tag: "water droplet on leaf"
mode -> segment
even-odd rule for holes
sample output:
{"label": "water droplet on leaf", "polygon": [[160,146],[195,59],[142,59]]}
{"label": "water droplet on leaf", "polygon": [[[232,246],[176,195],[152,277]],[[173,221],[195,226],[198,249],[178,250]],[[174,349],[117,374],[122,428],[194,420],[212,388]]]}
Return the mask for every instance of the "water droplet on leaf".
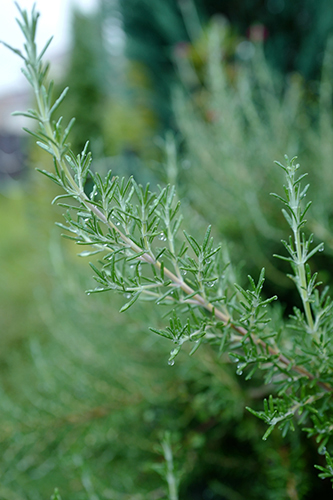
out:
{"label": "water droplet on leaf", "polygon": [[174,359],[170,360],[169,359],[168,364],[169,366],[173,366],[175,363]]}
{"label": "water droplet on leaf", "polygon": [[212,281],[206,283],[207,287],[211,288],[214,287],[215,283],[216,285],[216,280]]}
{"label": "water droplet on leaf", "polygon": [[243,369],[242,371],[243,366],[244,365],[241,364],[237,365],[237,367],[236,374],[238,375],[242,375],[243,373]]}

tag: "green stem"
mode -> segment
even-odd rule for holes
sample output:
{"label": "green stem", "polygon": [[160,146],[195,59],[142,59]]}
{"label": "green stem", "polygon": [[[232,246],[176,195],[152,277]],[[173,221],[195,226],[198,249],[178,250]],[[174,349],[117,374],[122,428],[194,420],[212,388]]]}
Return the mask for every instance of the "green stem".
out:
{"label": "green stem", "polygon": [[294,231],[295,243],[297,254],[297,258],[298,262],[297,265],[299,280],[299,289],[307,321],[310,331],[314,334],[314,323],[310,306],[307,288],[307,282],[305,268],[303,261],[302,250],[301,245],[300,230]]}
{"label": "green stem", "polygon": [[166,461],[167,469],[166,479],[168,484],[169,496],[169,500],[179,500],[178,491],[178,486],[177,481],[174,474],[174,470],[173,457],[172,450],[170,444],[170,438],[166,436],[162,443],[163,450],[164,454],[164,457]]}

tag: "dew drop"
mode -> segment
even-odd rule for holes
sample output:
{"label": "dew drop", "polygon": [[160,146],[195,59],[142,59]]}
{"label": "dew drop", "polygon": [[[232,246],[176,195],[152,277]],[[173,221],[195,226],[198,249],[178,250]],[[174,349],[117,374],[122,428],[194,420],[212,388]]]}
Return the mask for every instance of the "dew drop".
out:
{"label": "dew drop", "polygon": [[168,364],[169,366],[173,366],[175,363],[174,359],[170,360],[169,359]]}
{"label": "dew drop", "polygon": [[164,233],[165,232],[161,232],[158,236],[158,239],[161,241],[166,241],[167,239]]}
{"label": "dew drop", "polygon": [[130,299],[132,295],[129,293],[125,293],[124,296],[126,299]]}
{"label": "dew drop", "polygon": [[323,244],[319,249],[319,252],[323,252],[324,248]]}
{"label": "dew drop", "polygon": [[211,288],[214,287],[215,283],[216,285],[216,280],[212,281],[206,283],[207,287]]}
{"label": "dew drop", "polygon": [[237,365],[237,367],[236,374],[238,375],[242,375],[243,373],[243,369],[242,371],[243,366],[244,365],[241,364]]}
{"label": "dew drop", "polygon": [[87,291],[87,295],[90,295],[92,293],[88,292]]}
{"label": "dew drop", "polygon": [[118,221],[114,224],[117,226],[120,226],[121,223]]}
{"label": "dew drop", "polygon": [[187,271],[185,270],[181,270],[181,275],[186,276],[187,275]]}
{"label": "dew drop", "polygon": [[134,269],[135,267],[134,263],[133,265],[132,263],[129,267],[130,269]]}

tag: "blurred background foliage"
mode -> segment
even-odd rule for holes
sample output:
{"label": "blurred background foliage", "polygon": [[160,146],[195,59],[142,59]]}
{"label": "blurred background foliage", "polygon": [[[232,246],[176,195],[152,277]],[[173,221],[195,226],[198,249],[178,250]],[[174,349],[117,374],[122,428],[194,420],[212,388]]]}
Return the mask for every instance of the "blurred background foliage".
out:
{"label": "blurred background foliage", "polygon": [[[318,479],[312,464],[319,462],[314,444],[296,431],[286,439],[274,432],[268,442],[260,441],[265,428],[243,409],[248,404],[259,407],[266,391],[259,377],[247,382],[235,375],[235,368],[209,348],[190,358],[183,356],[172,369],[166,364],[170,347],[147,331],[149,325],[164,325],[158,312],[137,303],[129,313],[118,315],[124,298],[111,295],[86,296],[83,291],[93,286],[86,261],[76,258],[76,249],[66,240],[59,241],[59,231],[53,228],[53,221],[61,219],[62,210],[49,204],[58,191],[32,169],[45,164],[47,158],[31,144],[26,149],[28,169],[22,180],[1,185],[0,206],[1,245],[0,326],[1,427],[0,494],[5,500],[46,499],[57,486],[64,498],[125,500],[166,499],[166,488],[152,466],[164,460],[156,449],[165,429],[172,432],[176,463],[182,475],[180,498],[204,500],[309,499],[330,494],[330,485]],[[333,25],[333,5],[327,1],[249,0],[245,2],[173,0],[101,0],[96,14],[87,16],[73,12],[73,42],[67,70],[58,88],[71,87],[62,112],[66,120],[74,116],[78,119],[71,138],[73,149],[79,152],[89,137],[95,161],[92,167],[102,173],[111,168],[118,175],[134,175],[140,183],[176,183],[185,213],[184,228],[197,235],[210,223],[214,225],[214,236],[227,242],[240,276],[255,275],[264,264],[267,271],[267,294],[278,292],[289,310],[294,296],[281,266],[270,256],[280,252],[280,239],[287,236],[279,205],[268,193],[281,190],[281,178],[272,161],[297,154],[305,172],[309,172],[310,197],[314,202],[309,221],[316,238],[325,242],[325,255],[313,262],[324,280],[332,284],[332,150],[333,144],[332,103],[333,52],[330,43]],[[170,160],[165,167],[166,149]]]}

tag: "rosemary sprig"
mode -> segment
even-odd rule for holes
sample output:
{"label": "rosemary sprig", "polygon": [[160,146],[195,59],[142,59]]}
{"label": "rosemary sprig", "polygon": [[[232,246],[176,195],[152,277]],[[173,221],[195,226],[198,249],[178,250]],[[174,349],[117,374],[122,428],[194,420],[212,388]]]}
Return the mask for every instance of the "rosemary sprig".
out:
{"label": "rosemary sprig", "polygon": [[[322,243],[311,249],[312,237],[306,238],[302,230],[306,222],[305,217],[310,205],[301,206],[309,186],[302,187],[303,175],[297,177],[298,164],[286,158],[287,166],[279,164],[286,174],[285,198],[275,195],[288,207],[283,212],[294,237],[284,244],[290,256],[279,256],[291,264],[293,272],[292,276],[302,301],[303,312],[295,308],[293,327],[299,334],[286,342],[280,339],[279,327],[271,326],[267,308],[277,297],[263,299],[261,294],[264,283],[264,269],[261,273],[257,283],[250,277],[250,288],[246,290],[230,282],[228,264],[223,257],[220,246],[215,247],[210,225],[201,242],[185,232],[179,236],[181,222],[180,203],[176,201],[174,188],[167,186],[154,193],[146,186],[138,185],[134,179],[118,179],[109,172],[105,179],[90,170],[92,158],[87,143],[81,154],[75,156],[67,141],[74,119],[64,129],[61,118],[54,122],[54,114],[66,96],[67,89],[53,102],[53,82],[47,83],[48,64],[42,60],[51,38],[38,55],[35,37],[39,15],[33,7],[31,17],[18,6],[21,18],[18,22],[26,40],[24,52],[4,44],[25,61],[23,72],[33,88],[36,99],[36,109],[20,113],[38,122],[38,131],[25,130],[37,139],[37,144],[53,157],[54,172],[40,171],[65,191],[53,200],[66,209],[65,217],[66,225],[59,224],[78,245],[88,246],[93,249],[80,253],[84,256],[98,253],[102,256],[98,265],[91,264],[98,286],[88,294],[111,290],[123,293],[127,301],[120,311],[126,311],[140,298],[171,307],[169,325],[163,331],[152,327],[152,331],[171,340],[175,345],[170,354],[169,364],[173,364],[184,343],[193,342],[192,355],[203,342],[209,342],[218,346],[220,351],[231,350],[231,356],[237,364],[237,374],[241,374],[246,370],[248,379],[258,370],[265,372],[265,383],[274,382],[278,388],[277,398],[271,396],[264,404],[264,412],[250,411],[270,425],[264,438],[278,425],[285,432],[292,427],[292,417],[302,415],[301,420],[312,421],[312,425],[304,430],[310,435],[317,435],[322,447],[328,445],[332,431],[329,421],[333,409],[331,400],[333,364],[330,337],[333,326],[332,304],[325,291],[320,295],[316,274],[312,275],[308,262],[315,253],[323,249]],[[94,185],[90,193],[85,192],[86,180],[89,175]],[[176,498],[176,489],[169,483],[172,498]],[[327,463],[330,464],[331,456],[327,451]],[[288,324],[282,328],[286,332]]]}

